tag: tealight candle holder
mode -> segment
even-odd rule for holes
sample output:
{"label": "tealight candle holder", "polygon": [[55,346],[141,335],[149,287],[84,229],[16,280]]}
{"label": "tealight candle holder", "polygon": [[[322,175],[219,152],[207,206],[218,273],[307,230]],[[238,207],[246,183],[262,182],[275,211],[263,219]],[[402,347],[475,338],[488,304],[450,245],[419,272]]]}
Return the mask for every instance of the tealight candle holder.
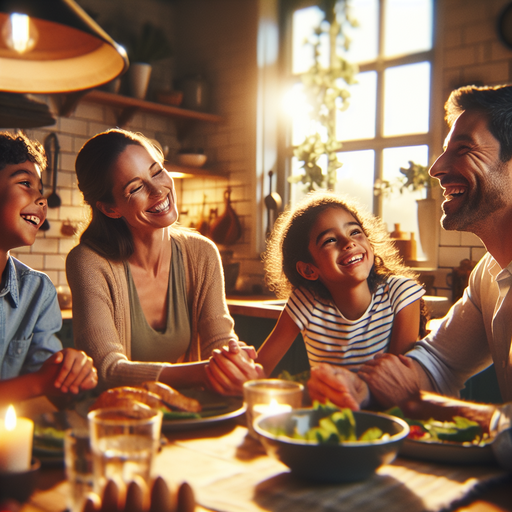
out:
{"label": "tealight candle holder", "polygon": [[245,382],[243,387],[244,393],[244,403],[246,411],[247,426],[251,436],[258,440],[258,436],[254,430],[253,425],[255,419],[262,414],[277,414],[290,411],[301,407],[302,403],[304,386],[300,383],[278,379],[262,379]]}
{"label": "tealight candle holder", "polygon": [[21,503],[27,501],[31,495],[35,487],[37,475],[40,467],[40,462],[38,459],[32,458],[29,469],[25,471],[0,471],[0,501],[8,499],[13,499]]}

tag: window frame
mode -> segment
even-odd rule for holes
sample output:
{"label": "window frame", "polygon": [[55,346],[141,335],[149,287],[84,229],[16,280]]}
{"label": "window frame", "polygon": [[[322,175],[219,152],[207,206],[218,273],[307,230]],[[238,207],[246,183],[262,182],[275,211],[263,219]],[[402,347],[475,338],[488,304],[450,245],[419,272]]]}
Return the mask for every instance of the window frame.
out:
{"label": "window frame", "polygon": [[[422,145],[428,146],[429,166],[434,162],[435,148],[442,146],[441,134],[442,104],[439,100],[440,95],[436,88],[436,78],[439,74],[438,53],[439,43],[437,39],[438,28],[437,2],[432,0],[433,19],[432,49],[402,56],[385,58],[382,51],[385,34],[384,12],[386,0],[379,0],[379,30],[378,53],[376,60],[359,63],[360,72],[375,71],[377,75],[376,117],[375,136],[371,139],[343,141],[343,151],[373,150],[375,155],[374,180],[382,179],[383,169],[383,151],[387,148]],[[389,68],[403,65],[419,63],[420,62],[430,62],[429,130],[425,133],[390,136],[383,136],[384,104],[384,73]],[[280,65],[282,89],[286,90],[290,84],[300,80],[299,75],[293,75],[291,71],[292,61],[292,31],[293,11],[322,3],[314,0],[284,0],[281,5],[280,19],[281,39]],[[284,204],[290,204],[291,187],[300,185],[288,183],[288,178],[291,174],[291,162],[293,155],[293,147],[291,143],[291,127],[284,118],[280,123],[278,147],[278,163],[277,190],[284,199]],[[383,210],[383,196],[373,196],[373,213],[380,216]]]}

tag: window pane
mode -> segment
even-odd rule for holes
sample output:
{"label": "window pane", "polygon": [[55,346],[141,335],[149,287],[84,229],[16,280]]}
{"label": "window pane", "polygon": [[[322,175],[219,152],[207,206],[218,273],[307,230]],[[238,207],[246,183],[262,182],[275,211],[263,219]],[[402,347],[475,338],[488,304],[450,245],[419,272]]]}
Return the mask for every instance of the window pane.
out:
{"label": "window pane", "polygon": [[383,132],[384,136],[389,136],[419,133],[427,133],[429,129],[430,69],[430,62],[419,63],[389,68],[384,73],[384,125]]}
{"label": "window pane", "polygon": [[[402,193],[398,190],[391,193],[383,198],[383,219],[388,227],[388,231],[393,231],[394,225],[396,223],[400,224],[400,230],[409,233],[414,233],[414,236],[417,241],[417,259],[424,259],[424,255],[419,240],[417,218],[416,211],[417,213],[416,199],[422,199],[425,195],[425,191],[411,191],[407,189]],[[428,165],[428,146],[424,145],[420,146],[414,146],[383,149],[383,179],[394,183],[398,177],[404,176],[400,173],[400,167],[409,168],[409,161],[422,165]]]}
{"label": "window pane", "polygon": [[336,119],[336,136],[338,140],[347,140],[370,139],[375,137],[377,81],[377,73],[374,71],[357,74],[357,81],[358,83],[350,86],[349,91],[351,95],[349,103],[348,109],[342,112],[338,111]]}
{"label": "window pane", "polygon": [[291,133],[292,145],[295,146],[303,142],[306,136],[310,131],[310,121],[309,114],[311,110],[311,106],[307,103],[306,98],[303,92],[303,86],[302,82],[297,82],[285,96],[284,101],[284,108],[291,121]]}
{"label": "window pane", "polygon": [[348,195],[354,198],[371,212],[373,208],[373,190],[375,159],[375,152],[372,150],[362,150],[364,151],[340,152],[338,155],[338,160],[344,164],[337,172],[337,182],[335,186],[335,192]]}
{"label": "window pane", "polygon": [[[347,195],[357,200],[361,205],[365,207],[371,212],[373,208],[373,193],[375,153],[373,150],[361,150],[363,151],[342,152],[338,153],[339,161],[343,163],[342,167],[337,171],[337,181],[334,192]],[[303,198],[307,193],[305,189],[305,185],[301,183],[291,185],[291,204],[295,204]],[[295,157],[292,160],[292,175],[302,174],[299,163]],[[325,173],[327,159],[325,155],[319,159],[319,164]]]}
{"label": "window pane", "polygon": [[352,7],[351,11],[353,16],[358,21],[359,27],[351,27],[346,30],[347,35],[351,38],[351,42],[347,56],[348,61],[357,63],[375,60],[378,54],[378,17],[379,13],[378,8],[378,0],[353,0],[349,3]]}
{"label": "window pane", "polygon": [[[298,74],[306,72],[314,63],[313,49],[310,44],[305,44],[306,41],[313,41],[315,30],[320,24],[324,18],[324,14],[318,7],[314,6],[295,11],[293,15],[292,44],[292,74]],[[323,41],[321,53],[327,63],[327,57],[328,41]]]}
{"label": "window pane", "polygon": [[432,31],[433,9],[432,0],[386,0],[385,31],[384,53],[386,57],[391,57],[430,50],[432,47]]}

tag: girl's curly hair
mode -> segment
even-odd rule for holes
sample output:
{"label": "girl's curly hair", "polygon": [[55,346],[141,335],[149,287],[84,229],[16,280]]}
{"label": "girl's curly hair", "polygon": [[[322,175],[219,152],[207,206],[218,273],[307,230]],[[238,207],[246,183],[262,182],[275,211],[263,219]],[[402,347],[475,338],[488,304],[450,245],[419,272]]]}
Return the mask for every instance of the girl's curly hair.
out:
{"label": "girl's curly hair", "polygon": [[288,298],[294,289],[300,287],[308,288],[321,298],[331,299],[330,294],[325,286],[318,280],[314,281],[308,280],[301,276],[295,267],[298,261],[313,263],[311,255],[308,248],[310,233],[319,215],[326,210],[333,208],[343,209],[354,217],[367,237],[374,251],[374,264],[368,278],[369,289],[372,293],[391,275],[398,275],[417,280],[417,275],[408,267],[403,264],[396,247],[392,242],[384,224],[381,220],[368,212],[354,200],[331,193],[319,192],[312,192],[293,208],[282,213],[277,219],[263,255],[266,283],[269,289],[282,299]]}

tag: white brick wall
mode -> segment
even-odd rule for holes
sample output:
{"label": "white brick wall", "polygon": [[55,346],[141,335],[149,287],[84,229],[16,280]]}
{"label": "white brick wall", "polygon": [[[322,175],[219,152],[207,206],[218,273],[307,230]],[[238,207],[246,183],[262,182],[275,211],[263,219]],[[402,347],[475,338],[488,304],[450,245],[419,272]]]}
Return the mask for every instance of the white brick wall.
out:
{"label": "white brick wall", "polygon": [[[480,85],[497,85],[511,82],[512,51],[500,42],[496,29],[498,16],[504,6],[508,4],[509,0],[438,0],[439,17],[441,21],[440,26],[444,28],[439,36],[440,44],[441,75],[436,83],[441,90],[442,102],[447,99],[451,91],[458,86],[476,83]],[[476,262],[484,255],[485,249],[479,239],[471,233],[447,232],[441,228],[439,244],[439,270],[433,273],[436,275],[435,285],[438,289],[438,293],[451,298],[451,290],[446,283],[446,275],[465,258]],[[445,124],[443,132],[446,136],[448,130]],[[437,154],[441,154],[442,148],[438,148]]]}

